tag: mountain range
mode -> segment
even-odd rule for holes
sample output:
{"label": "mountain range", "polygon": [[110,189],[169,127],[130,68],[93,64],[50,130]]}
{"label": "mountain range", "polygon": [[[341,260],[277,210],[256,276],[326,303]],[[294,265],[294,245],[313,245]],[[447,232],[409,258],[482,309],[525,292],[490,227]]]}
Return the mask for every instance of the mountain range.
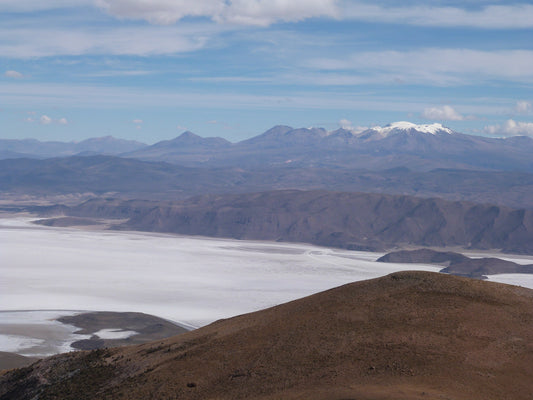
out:
{"label": "mountain range", "polygon": [[[321,128],[293,128],[281,125],[249,139],[234,144],[222,138],[202,138],[190,132],[185,132],[175,139],[162,141],[150,146],[135,142],[107,138],[91,139],[77,143],[39,142],[34,140],[0,141],[0,195],[7,199],[19,199],[21,195],[36,198],[44,196],[106,196],[160,200],[179,200],[196,195],[212,193],[240,193],[289,189],[346,191],[436,197],[452,200],[501,205],[516,208],[533,209],[533,139],[528,137],[492,138],[460,134],[439,124],[417,125],[406,122],[399,122],[383,127],[376,127],[360,132],[341,129],[331,132]],[[8,152],[11,158],[1,159]]]}
{"label": "mountain range", "polygon": [[61,157],[78,154],[108,154],[148,161],[162,161],[189,167],[238,167],[243,168],[285,166],[366,169],[376,170],[400,167],[426,171],[437,168],[517,171],[533,172],[533,139],[527,137],[493,138],[461,134],[439,124],[417,125],[407,122],[398,122],[382,127],[374,127],[361,132],[355,132],[345,129],[329,132],[321,128],[294,128],[287,126],[276,126],[260,135],[235,143],[217,137],[203,138],[190,132],[185,132],[175,139],[162,141],[149,146],[141,143],[108,137],[92,139],[77,143],[71,143],[4,140],[0,141],[0,158],[28,157],[32,158]]}
{"label": "mountain range", "polygon": [[41,360],[26,368],[4,372],[0,377],[0,399],[39,400],[132,399],[283,399],[440,400],[444,399],[471,400],[529,400],[533,391],[533,329],[533,291],[519,287],[434,273],[406,271],[367,281],[356,282],[268,309],[223,320],[190,332],[146,344],[86,352],[72,352]]}
{"label": "mountain range", "polygon": [[99,154],[116,155],[145,147],[146,145],[137,141],[120,139],[109,136],[104,137],[92,138],[79,142],[70,142],[50,141],[44,142],[34,139],[25,139],[21,140],[9,139],[0,139],[0,159],[27,158],[42,158],[65,157],[75,155],[90,155]]}

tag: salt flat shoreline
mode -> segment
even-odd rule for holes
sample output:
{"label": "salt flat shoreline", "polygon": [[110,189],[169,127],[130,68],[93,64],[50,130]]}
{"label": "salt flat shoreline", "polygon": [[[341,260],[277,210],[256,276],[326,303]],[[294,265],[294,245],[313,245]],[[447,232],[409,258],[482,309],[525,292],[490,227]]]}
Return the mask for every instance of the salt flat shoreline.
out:
{"label": "salt flat shoreline", "polygon": [[[200,327],[216,320],[266,308],[354,281],[374,278],[402,270],[440,271],[441,266],[416,264],[387,264],[374,261],[384,253],[375,253],[328,248],[301,243],[286,243],[182,236],[162,233],[83,229],[70,227],[48,227],[31,223],[37,217],[27,214],[14,216],[3,213],[0,217],[0,240],[3,244],[0,289],[2,300],[0,307],[0,320],[9,309],[24,312],[39,309],[43,312],[65,312],[65,308],[72,310],[100,310],[122,312],[141,312],[177,322],[188,327]],[[533,277],[516,274],[494,275],[488,279],[533,288]],[[47,346],[55,340],[57,349],[63,351],[53,330],[36,325],[31,335],[43,336]],[[521,263],[533,263],[533,257],[496,254],[476,251],[463,253],[482,256],[491,255]],[[4,331],[0,330],[0,338],[11,335],[12,339],[29,332],[27,325],[15,323]],[[25,353],[31,356],[41,356],[45,353]]]}
{"label": "salt flat shoreline", "polygon": [[137,344],[160,339],[184,332],[191,329],[153,316],[136,313],[117,313],[71,310],[32,310],[22,311],[0,311],[0,369],[6,369],[27,365],[40,358],[81,349],[87,349],[118,346],[128,344]]}

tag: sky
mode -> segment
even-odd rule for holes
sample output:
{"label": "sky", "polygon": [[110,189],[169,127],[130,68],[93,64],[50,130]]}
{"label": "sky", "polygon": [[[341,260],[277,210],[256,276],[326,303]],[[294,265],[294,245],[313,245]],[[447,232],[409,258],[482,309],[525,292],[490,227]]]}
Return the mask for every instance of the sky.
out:
{"label": "sky", "polygon": [[437,122],[464,133],[496,137],[533,134],[533,2],[493,0],[193,0],[0,0],[0,138],[75,141],[108,135],[150,143],[173,138],[187,129],[203,137],[220,136],[234,142],[249,138],[279,124],[297,127],[323,127],[330,131],[342,127],[356,131],[403,120],[424,124]]}

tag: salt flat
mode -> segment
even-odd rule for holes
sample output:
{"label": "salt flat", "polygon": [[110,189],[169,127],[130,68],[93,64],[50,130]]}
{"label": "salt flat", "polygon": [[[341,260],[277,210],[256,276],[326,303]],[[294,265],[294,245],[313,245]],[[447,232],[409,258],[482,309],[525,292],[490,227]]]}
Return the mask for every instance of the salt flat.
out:
{"label": "salt flat", "polygon": [[[199,327],[216,320],[268,307],[350,282],[377,277],[399,270],[418,270],[437,271],[441,268],[430,265],[378,263],[374,261],[383,254],[330,249],[304,244],[260,242],[177,236],[136,232],[86,231],[69,228],[53,228],[31,224],[31,218],[0,218],[0,310],[76,310],[131,311],[148,313],[193,327]],[[503,276],[501,281],[533,287],[531,276],[518,275],[513,277]],[[20,345],[14,337],[4,338],[5,343],[10,341],[11,347]],[[7,314],[0,313],[0,334],[2,329],[2,320]],[[492,276],[491,280],[499,281],[499,276]]]}
{"label": "salt flat", "polygon": [[[197,327],[218,319],[271,306],[356,280],[374,278],[406,267],[402,265],[373,262],[380,254],[330,249],[304,244],[256,242],[167,235],[136,232],[86,231],[67,228],[52,228],[31,224],[31,218],[0,219],[1,267],[0,310],[70,309],[76,310],[135,311],[144,312]],[[410,269],[439,270],[433,266],[408,265]]]}

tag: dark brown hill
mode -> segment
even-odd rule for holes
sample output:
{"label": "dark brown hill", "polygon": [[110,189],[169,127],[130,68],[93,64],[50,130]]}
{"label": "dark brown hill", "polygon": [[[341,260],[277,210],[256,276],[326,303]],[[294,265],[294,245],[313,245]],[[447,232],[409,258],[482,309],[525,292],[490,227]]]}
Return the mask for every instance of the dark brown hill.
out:
{"label": "dark brown hill", "polygon": [[439,399],[472,400],[531,399],[533,392],[533,291],[517,287],[427,272],[401,272],[377,279],[347,285],[262,311],[215,322],[209,326],[165,340],[139,346],[65,354],[41,361],[28,368],[9,372],[0,377],[0,399],[77,399],[360,399]]}

